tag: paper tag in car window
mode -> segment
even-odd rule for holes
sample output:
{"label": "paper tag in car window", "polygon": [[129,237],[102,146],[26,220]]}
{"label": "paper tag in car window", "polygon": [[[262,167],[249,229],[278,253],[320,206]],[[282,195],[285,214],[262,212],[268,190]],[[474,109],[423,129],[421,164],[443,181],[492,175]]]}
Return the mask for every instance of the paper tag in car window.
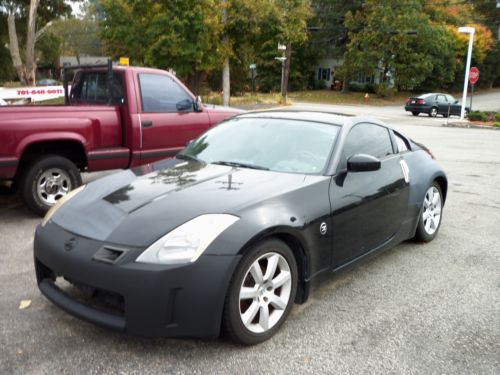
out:
{"label": "paper tag in car window", "polygon": [[407,163],[406,164],[405,160],[401,159],[400,162],[401,167],[404,177],[406,183],[408,183],[410,182],[409,173],[409,169]]}

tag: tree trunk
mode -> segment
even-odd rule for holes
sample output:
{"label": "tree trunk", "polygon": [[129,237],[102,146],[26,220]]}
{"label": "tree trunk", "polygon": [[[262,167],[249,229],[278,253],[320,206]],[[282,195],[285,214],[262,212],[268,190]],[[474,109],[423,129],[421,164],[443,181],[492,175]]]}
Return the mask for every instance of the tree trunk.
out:
{"label": "tree trunk", "polygon": [[40,0],[31,0],[30,4],[27,35],[26,44],[25,67],[25,79],[28,86],[35,86],[36,78],[36,67],[35,54],[36,32],[36,17],[38,5]]}
{"label": "tree trunk", "polygon": [[13,65],[16,70],[19,79],[23,85],[26,84],[24,78],[24,74],[23,70],[24,70],[23,64],[20,56],[19,49],[17,34],[15,23],[15,17],[13,13],[10,13],[7,18],[8,25],[9,41],[9,49]]}
{"label": "tree trunk", "polygon": [[229,106],[230,96],[230,68],[229,59],[227,56],[224,61],[222,78],[223,98],[223,105],[225,106]]}

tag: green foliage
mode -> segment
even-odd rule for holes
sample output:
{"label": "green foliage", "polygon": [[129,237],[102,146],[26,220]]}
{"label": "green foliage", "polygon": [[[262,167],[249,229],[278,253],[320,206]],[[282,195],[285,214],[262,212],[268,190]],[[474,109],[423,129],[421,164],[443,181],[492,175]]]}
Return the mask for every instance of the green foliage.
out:
{"label": "green foliage", "polygon": [[[422,8],[420,2],[403,2],[395,0],[386,1],[382,3],[374,0],[366,0],[362,10],[355,13],[348,13],[345,22],[350,38],[345,55],[345,61],[341,74],[347,78],[358,72],[370,74],[378,70],[381,83],[386,83],[392,77],[396,86],[400,88],[409,88],[418,86],[433,70],[432,58],[428,52],[435,52],[433,46],[439,44],[439,42],[431,44],[431,38],[435,36],[428,23],[428,16],[422,12]],[[410,32],[417,34],[408,34]]]}
{"label": "green foliage", "polygon": [[481,87],[485,87],[500,86],[500,42],[498,39],[494,46],[488,53],[483,63],[479,65],[480,74],[480,78],[478,83]]}
{"label": "green foliage", "polygon": [[61,42],[61,38],[52,33],[46,33],[37,43],[37,55],[38,59],[37,64],[39,68],[45,67],[50,68],[54,68],[58,66],[59,62],[60,50]]}
{"label": "green foliage", "polygon": [[318,52],[318,57],[328,56],[337,57],[342,57],[345,52],[348,38],[348,30],[344,24],[346,15],[349,12],[353,14],[362,9],[363,0],[312,0],[312,7],[314,15],[311,21],[311,25],[314,31],[311,34],[311,44],[317,48]]}
{"label": "green foliage", "polygon": [[61,54],[68,56],[101,56],[102,52],[99,26],[97,22],[94,18],[90,8],[86,9],[90,11],[82,18],[66,18],[54,22],[50,29],[50,34],[59,37],[61,41]]}
{"label": "green foliage", "polygon": [[472,121],[486,121],[487,117],[486,114],[480,111],[472,111],[468,113],[468,119]]}
{"label": "green foliage", "polygon": [[349,91],[355,92],[372,93],[376,93],[376,92],[378,85],[373,84],[369,83],[364,83],[352,82],[350,83],[349,84]]}
{"label": "green foliage", "polygon": [[396,88],[384,83],[382,83],[376,86],[376,93],[379,97],[384,98],[389,98],[393,96],[397,93],[397,89]]}

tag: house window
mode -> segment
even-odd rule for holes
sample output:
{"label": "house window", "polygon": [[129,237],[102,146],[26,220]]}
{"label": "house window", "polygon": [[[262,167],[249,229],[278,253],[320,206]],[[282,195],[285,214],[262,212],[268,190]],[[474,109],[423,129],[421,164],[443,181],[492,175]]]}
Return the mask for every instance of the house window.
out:
{"label": "house window", "polygon": [[331,70],[330,68],[319,68],[318,71],[318,80],[326,80],[326,81],[330,80]]}

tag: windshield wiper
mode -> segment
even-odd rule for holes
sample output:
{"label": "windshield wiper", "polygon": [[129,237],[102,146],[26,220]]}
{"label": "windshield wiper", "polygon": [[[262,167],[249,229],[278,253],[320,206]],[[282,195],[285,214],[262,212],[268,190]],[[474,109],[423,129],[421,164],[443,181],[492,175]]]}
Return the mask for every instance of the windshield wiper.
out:
{"label": "windshield wiper", "polygon": [[175,157],[178,159],[182,160],[193,161],[200,162],[200,160],[194,156],[186,154],[181,153],[177,153]]}
{"label": "windshield wiper", "polygon": [[264,167],[256,165],[238,162],[226,161],[216,161],[214,162],[211,163],[213,164],[223,165],[227,166],[238,167],[254,169],[261,170],[269,170],[269,168]]}

